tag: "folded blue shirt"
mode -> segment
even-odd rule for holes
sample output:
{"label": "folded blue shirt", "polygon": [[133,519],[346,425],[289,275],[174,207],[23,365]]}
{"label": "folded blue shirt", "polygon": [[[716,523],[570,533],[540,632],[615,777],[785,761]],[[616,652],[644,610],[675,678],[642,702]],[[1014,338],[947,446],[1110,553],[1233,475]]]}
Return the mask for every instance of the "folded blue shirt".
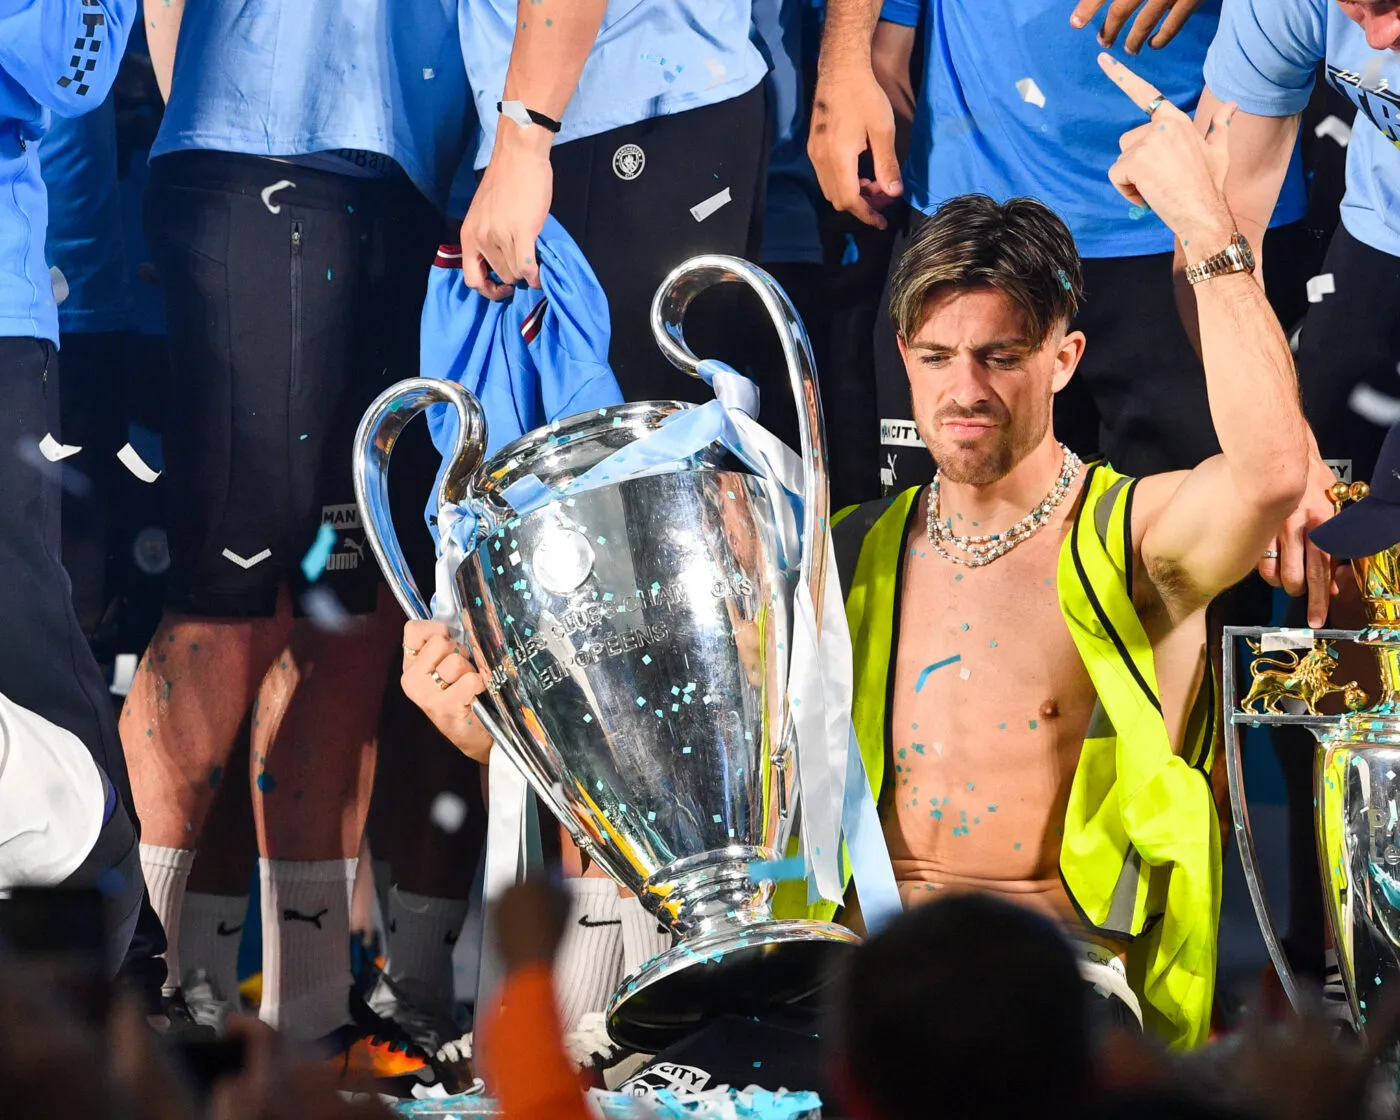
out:
{"label": "folded blue shirt", "polygon": [[[453,246],[440,249],[432,271],[422,319],[420,367],[422,376],[456,381],[471,391],[483,406],[488,430],[487,456],[534,428],[584,411],[622,403],[623,397],[608,363],[610,320],[607,298],[579,247],[553,217],[549,217],[536,243],[541,290],[519,285],[509,300],[493,301],[468,288],[462,275],[460,250]],[[441,404],[426,411],[432,439],[444,459],[440,480],[457,435],[456,410]],[[431,526],[436,516],[436,485],[427,513]]]}

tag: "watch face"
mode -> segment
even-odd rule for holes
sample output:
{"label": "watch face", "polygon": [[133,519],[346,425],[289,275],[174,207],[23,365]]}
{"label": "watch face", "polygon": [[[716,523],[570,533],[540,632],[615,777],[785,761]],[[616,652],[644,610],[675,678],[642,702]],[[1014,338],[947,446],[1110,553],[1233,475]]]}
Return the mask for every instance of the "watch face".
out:
{"label": "watch face", "polygon": [[1252,249],[1247,240],[1242,234],[1235,233],[1231,242],[1238,252],[1240,260],[1246,270],[1252,273],[1255,268],[1255,260]]}

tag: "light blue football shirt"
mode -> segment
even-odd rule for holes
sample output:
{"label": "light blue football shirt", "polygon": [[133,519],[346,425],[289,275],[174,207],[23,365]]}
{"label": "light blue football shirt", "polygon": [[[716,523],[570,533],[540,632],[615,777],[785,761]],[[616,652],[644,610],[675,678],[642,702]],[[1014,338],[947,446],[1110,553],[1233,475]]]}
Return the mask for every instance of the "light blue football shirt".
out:
{"label": "light blue football shirt", "polygon": [[186,6],[180,29],[170,99],[151,156],[190,148],[268,156],[296,156],[349,148],[375,152],[392,157],[427,197],[443,207],[474,128],[458,34],[456,0],[244,0],[234,3],[200,1]]}
{"label": "light blue football shirt", "polygon": [[[1095,258],[1165,253],[1173,249],[1174,236],[1154,213],[1134,207],[1111,185],[1106,173],[1119,154],[1119,137],[1145,120],[1142,112],[1103,74],[1095,59],[1102,50],[1095,38],[1107,8],[1084,30],[1068,23],[1073,5],[1061,0],[1017,0],[1012,4],[981,0],[885,0],[881,18],[910,26],[924,18],[926,42],[924,74],[904,177],[906,196],[917,209],[929,214],[950,197],[981,192],[1002,201],[1015,196],[1031,196],[1050,206],[1069,226],[1081,256]],[[1202,66],[1216,29],[1221,0],[1205,0],[1169,46],[1130,57],[1119,46],[1114,53],[1182,110],[1193,113],[1203,87]],[[1271,225],[1299,220],[1307,209],[1299,148]]]}
{"label": "light blue football shirt", "polygon": [[[768,64],[751,40],[751,5],[749,0],[610,0],[574,96],[563,114],[556,144],[582,138],[641,121],[719,103],[748,92],[763,80]],[[487,165],[494,143],[498,114],[516,28],[517,0],[460,0],[461,48],[484,134],[475,161],[479,169]]]}
{"label": "light blue football shirt", "polygon": [[1335,0],[1225,0],[1220,27],[1205,64],[1206,85],[1221,99],[1236,101],[1242,110],[1262,116],[1286,116],[1301,112],[1309,101],[1319,62],[1325,61],[1328,82],[1358,107],[1346,159],[1346,191],[1341,207],[1341,221],[1355,239],[1393,256],[1400,256],[1400,51],[1370,49],[1361,27],[1347,17]]}

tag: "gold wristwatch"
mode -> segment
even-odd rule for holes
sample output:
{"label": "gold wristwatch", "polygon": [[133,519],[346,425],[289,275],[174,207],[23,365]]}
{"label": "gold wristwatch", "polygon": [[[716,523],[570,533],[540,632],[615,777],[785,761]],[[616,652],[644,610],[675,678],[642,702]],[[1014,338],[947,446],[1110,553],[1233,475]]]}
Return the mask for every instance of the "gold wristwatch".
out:
{"label": "gold wristwatch", "polygon": [[1195,285],[1215,277],[1240,272],[1254,273],[1255,267],[1255,258],[1248,242],[1241,233],[1235,232],[1232,236],[1229,244],[1224,250],[1187,267],[1185,274],[1190,284]]}

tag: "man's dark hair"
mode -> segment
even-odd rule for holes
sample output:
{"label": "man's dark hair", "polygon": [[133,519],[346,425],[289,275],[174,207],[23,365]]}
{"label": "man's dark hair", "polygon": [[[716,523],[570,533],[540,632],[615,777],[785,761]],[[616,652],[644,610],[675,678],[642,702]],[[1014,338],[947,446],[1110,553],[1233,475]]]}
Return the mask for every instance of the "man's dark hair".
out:
{"label": "man's dark hair", "polygon": [[1047,206],[1029,198],[1015,198],[1001,205],[983,194],[957,196],[942,205],[911,237],[896,267],[891,286],[890,313],[899,336],[909,343],[922,326],[928,300],[945,288],[968,289],[991,286],[1009,297],[1024,311],[1034,346],[1042,346],[1056,326],[1070,322],[1081,302],[1083,281],[1080,259],[1068,228]]}
{"label": "man's dark hair", "polygon": [[1085,987],[1067,942],[1053,923],[1032,912],[988,896],[969,893],[915,907],[849,955],[835,987],[828,1033],[843,1082],[881,1120],[912,1118],[987,1118],[1058,1117],[1082,1114],[1091,1092],[1091,1050]]}

